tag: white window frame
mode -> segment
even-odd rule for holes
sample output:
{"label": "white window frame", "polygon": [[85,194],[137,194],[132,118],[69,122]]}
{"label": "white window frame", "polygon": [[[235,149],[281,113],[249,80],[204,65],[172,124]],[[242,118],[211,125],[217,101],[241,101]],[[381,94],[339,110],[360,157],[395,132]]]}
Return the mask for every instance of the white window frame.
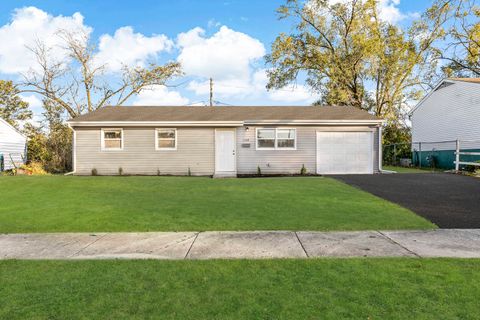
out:
{"label": "white window frame", "polygon": [[[297,150],[297,132],[296,128],[286,127],[273,128],[269,127],[262,127],[260,128],[256,128],[255,133],[255,142],[256,150]],[[258,142],[258,131],[260,130],[264,130],[267,129],[274,130],[274,146],[273,148],[267,147],[259,147]],[[278,130],[283,130],[281,129],[289,130],[293,130],[294,132],[294,147],[278,147]]]}
{"label": "white window frame", "polygon": [[[124,132],[123,128],[102,128],[101,131],[101,150],[104,151],[122,151],[124,148]],[[105,145],[105,132],[109,132],[110,131],[120,131],[121,135],[121,148],[106,148]]]}
{"label": "white window frame", "polygon": [[[160,151],[168,151],[177,150],[178,142],[178,133],[176,128],[157,128],[154,130],[155,138],[155,150]],[[172,147],[160,147],[158,141],[159,143],[158,133],[159,131],[163,131],[164,130],[173,130],[175,134],[175,138],[174,139],[175,143],[175,147],[171,148]],[[165,140],[169,140],[171,139],[167,139]]]}

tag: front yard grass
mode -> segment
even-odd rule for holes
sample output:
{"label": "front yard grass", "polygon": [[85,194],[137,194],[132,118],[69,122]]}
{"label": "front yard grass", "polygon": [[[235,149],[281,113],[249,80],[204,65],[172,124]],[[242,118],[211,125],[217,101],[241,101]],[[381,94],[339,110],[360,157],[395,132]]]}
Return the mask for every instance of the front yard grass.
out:
{"label": "front yard grass", "polygon": [[199,177],[133,177],[18,176],[14,177],[0,177],[0,232],[9,233],[36,232],[89,232],[112,231],[193,231],[216,230],[344,230],[436,228],[433,224],[404,208],[330,178],[314,177],[227,179],[214,179]]}
{"label": "front yard grass", "polygon": [[405,259],[347,259],[259,260],[161,261],[148,260],[60,261],[22,261],[8,260],[0,261],[0,319],[237,319],[479,319],[480,273],[480,259]]}
{"label": "front yard grass", "polygon": [[428,173],[437,172],[441,172],[444,170],[438,169],[434,169],[425,167],[423,168],[411,167],[391,166],[383,166],[384,171],[385,170],[394,171],[398,173]]}

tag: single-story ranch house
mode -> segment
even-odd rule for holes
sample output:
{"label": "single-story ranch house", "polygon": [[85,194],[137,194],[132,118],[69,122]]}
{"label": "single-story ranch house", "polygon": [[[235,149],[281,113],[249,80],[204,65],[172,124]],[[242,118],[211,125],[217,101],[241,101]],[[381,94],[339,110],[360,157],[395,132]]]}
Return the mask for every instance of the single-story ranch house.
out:
{"label": "single-story ranch house", "polygon": [[[412,125],[412,142],[413,160],[416,165],[428,166],[431,158],[435,158],[435,165],[440,168],[451,169],[455,168],[455,153],[458,141],[461,152],[480,153],[480,78],[449,78],[441,81],[415,106],[409,114]],[[480,159],[480,155],[460,155],[460,162],[474,162]]]}
{"label": "single-story ranch house", "polygon": [[319,174],[376,173],[381,169],[380,140],[382,120],[364,111],[351,107],[172,107],[147,106],[110,106],[76,117],[68,122],[74,133],[74,175],[89,175],[94,172],[100,175],[132,174],[137,175],[209,175],[220,177],[255,174],[259,171],[263,174],[299,174],[303,165],[308,173]]}

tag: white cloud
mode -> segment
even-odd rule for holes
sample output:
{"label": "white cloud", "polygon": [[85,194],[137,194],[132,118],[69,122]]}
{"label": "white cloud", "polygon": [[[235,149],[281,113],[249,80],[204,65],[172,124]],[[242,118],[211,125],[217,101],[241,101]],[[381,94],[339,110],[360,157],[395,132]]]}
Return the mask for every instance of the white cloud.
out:
{"label": "white cloud", "polygon": [[189,99],[185,97],[181,96],[179,92],[175,91],[171,91],[165,86],[160,85],[156,85],[140,92],[136,99],[133,103],[135,105],[151,105],[155,106],[160,105],[185,105],[189,103]]}
{"label": "white cloud", "polygon": [[[413,18],[418,17],[418,13],[405,13],[401,11],[399,7],[400,5],[400,0],[377,0],[378,4],[378,10],[379,18],[389,23],[396,24],[403,20],[407,18]],[[352,0],[329,0],[330,4],[343,3],[349,2]]]}
{"label": "white cloud", "polygon": [[400,0],[380,0],[379,3],[379,15],[380,19],[390,23],[395,24],[406,18],[407,16],[406,14],[402,13],[398,7],[400,3]]}
{"label": "white cloud", "polygon": [[[248,80],[238,79],[227,79],[225,80],[214,80],[213,85],[214,91],[214,95],[217,97],[226,98],[235,96],[240,97],[256,93],[256,89]],[[187,89],[191,90],[197,95],[201,96],[205,96],[209,94],[210,86],[209,80],[201,81],[197,80],[193,80],[188,83]]]}
{"label": "white cloud", "polygon": [[[289,86],[285,87],[278,90],[271,90],[266,92],[266,96],[271,100],[275,102],[296,103],[306,104],[310,104],[319,99],[319,95],[313,94],[305,85],[297,84],[299,85]],[[264,69],[259,69],[253,76],[253,84],[257,91],[261,92],[266,91],[265,87],[268,80],[266,72]]]}
{"label": "white cloud", "polygon": [[133,27],[125,26],[116,30],[113,36],[106,34],[102,35],[99,40],[99,51],[95,57],[96,64],[101,65],[105,64],[108,70],[113,71],[120,71],[123,65],[134,66],[144,66],[148,59],[157,57],[158,53],[165,51],[169,51],[173,46],[173,41],[164,35],[155,35],[148,37],[140,33],[134,33]]}
{"label": "white cloud", "polygon": [[84,24],[83,17],[79,12],[75,13],[71,16],[53,16],[44,11],[34,7],[24,7],[14,11],[10,22],[0,27],[0,72],[8,74],[15,74],[25,72],[32,68],[35,69],[37,65],[34,54],[26,47],[33,47],[37,39],[45,43],[47,47],[57,47],[50,52],[50,58],[54,60],[60,60],[64,58],[66,53],[60,47],[62,40],[57,36],[58,30],[65,30],[71,32],[77,32],[82,31],[87,34],[91,33],[92,29]]}
{"label": "white cloud", "polygon": [[192,91],[199,96],[207,97],[209,92],[209,77],[213,77],[214,85],[214,99],[220,99],[241,98],[258,95],[259,91],[253,82],[256,62],[261,60],[266,52],[265,48],[262,42],[243,33],[231,29],[223,25],[218,31],[209,37],[205,35],[205,30],[198,27],[178,35],[177,44],[180,50],[178,61],[182,63],[183,71],[189,76],[194,76],[198,78],[188,84],[187,89]]}
{"label": "white cloud", "polygon": [[[303,85],[298,85],[286,87],[278,90],[266,91],[267,77],[265,69],[257,69],[248,80],[238,79],[229,79],[217,81],[213,83],[214,100],[220,100],[223,102],[231,103],[235,100],[246,101],[254,100],[257,101],[262,100],[271,101],[277,104],[286,104],[290,103],[309,104],[319,99],[318,95],[313,94]],[[197,95],[203,97],[208,97],[209,91],[209,80],[201,81],[193,80],[188,84],[187,89],[191,90]]]}
{"label": "white cloud", "polygon": [[234,79],[241,79],[245,80],[250,77],[252,64],[263,57],[266,51],[264,45],[257,39],[253,38],[246,34],[235,31],[223,25],[215,34],[210,37],[205,37],[205,30],[198,27],[184,33],[179,34],[177,44],[180,49],[180,53],[177,60],[182,63],[183,70],[186,74],[205,78],[212,77],[217,80]]}
{"label": "white cloud", "polygon": [[296,85],[298,86],[288,88],[284,88],[280,90],[273,90],[268,93],[268,96],[270,100],[278,102],[300,102],[310,104],[319,99],[313,95],[305,86],[301,85]]}
{"label": "white cloud", "polygon": [[40,113],[44,110],[42,108],[43,104],[41,100],[35,95],[31,94],[32,95],[20,95],[20,97],[23,101],[28,102],[29,106],[30,109],[35,113]]}

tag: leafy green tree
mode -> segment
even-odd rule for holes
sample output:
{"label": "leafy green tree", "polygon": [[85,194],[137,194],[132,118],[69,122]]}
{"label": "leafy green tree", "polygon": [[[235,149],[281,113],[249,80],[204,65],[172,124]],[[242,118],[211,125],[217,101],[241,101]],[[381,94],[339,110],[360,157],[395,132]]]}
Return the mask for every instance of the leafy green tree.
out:
{"label": "leafy green tree", "polygon": [[287,0],[286,4],[277,9],[281,19],[291,18],[295,23],[295,31],[290,34],[280,34],[272,45],[271,53],[265,57],[271,67],[268,71],[269,81],[266,88],[279,88],[294,82],[302,76],[306,76],[306,81],[312,90],[322,95],[321,104],[340,105],[348,105],[371,111],[378,116],[394,121],[403,114],[408,103],[417,99],[422,93],[423,85],[430,85],[436,66],[430,62],[433,55],[432,43],[444,35],[443,25],[449,6],[432,7],[423,15],[422,19],[413,23],[407,31],[380,19],[378,1],[372,0],[353,0],[334,3],[326,0],[312,0],[305,3],[298,0]]}
{"label": "leafy green tree", "polygon": [[475,3],[475,1],[461,0],[452,1],[440,0],[440,3],[447,2],[451,13],[451,24],[447,27],[449,32],[445,33],[444,42],[448,43],[446,47],[438,47],[437,52],[438,56],[448,63],[441,68],[447,77],[455,76],[460,77],[480,77],[480,9]]}
{"label": "leafy green tree", "polygon": [[24,128],[23,132],[27,135],[27,160],[30,162],[38,162],[45,166],[45,164],[49,161],[50,157],[49,152],[47,146],[47,135],[39,128],[29,123],[27,123]]}
{"label": "leafy green tree", "polygon": [[72,167],[72,130],[63,122],[65,111],[62,107],[47,100],[43,101],[44,106],[43,121],[41,127],[37,127],[27,123],[24,130],[28,138],[27,148],[28,150],[28,160],[41,163],[44,169],[50,173],[61,173],[71,171]]}
{"label": "leafy green tree", "polygon": [[269,80],[266,88],[281,88],[295,81],[302,73],[306,74],[306,82],[313,90],[322,94],[322,103],[337,105],[350,105],[360,108],[366,108],[364,101],[367,94],[364,81],[367,73],[366,58],[371,56],[374,49],[374,38],[369,33],[370,15],[367,7],[360,1],[331,4],[327,1],[319,0],[310,1],[306,4],[296,0],[289,0],[277,10],[281,19],[292,18],[295,23],[295,31],[291,34],[280,34],[273,43],[271,53],[266,56],[266,61],[272,66],[267,72]]}
{"label": "leafy green tree", "polygon": [[398,123],[390,122],[383,129],[383,159],[386,164],[394,164],[396,165],[400,158],[411,158],[411,131],[409,127],[402,123]]}
{"label": "leafy green tree", "polygon": [[48,100],[44,100],[44,113],[43,113],[48,130],[48,137],[46,145],[50,155],[49,161],[45,165],[45,169],[49,172],[57,173],[58,172],[66,172],[72,170],[72,144],[73,134],[71,129],[67,126],[63,120],[65,111],[62,106],[54,103]]}
{"label": "leafy green tree", "polygon": [[18,121],[21,121],[31,119],[33,113],[29,110],[29,106],[27,102],[22,100],[19,95],[20,91],[14,84],[12,81],[0,80],[0,117],[16,128],[18,129]]}

